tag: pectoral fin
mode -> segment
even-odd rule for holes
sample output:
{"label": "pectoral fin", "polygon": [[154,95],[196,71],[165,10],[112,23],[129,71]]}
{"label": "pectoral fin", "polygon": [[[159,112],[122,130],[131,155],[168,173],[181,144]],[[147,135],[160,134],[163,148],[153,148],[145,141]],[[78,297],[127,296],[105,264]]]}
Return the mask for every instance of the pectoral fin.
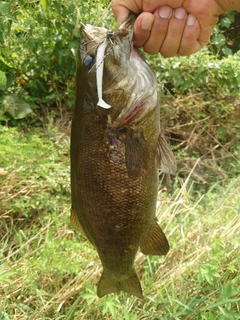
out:
{"label": "pectoral fin", "polygon": [[158,140],[157,153],[157,162],[158,166],[163,173],[169,173],[173,175],[175,175],[177,168],[175,157],[171,149],[168,145],[167,141],[165,139],[164,135],[160,132]]}
{"label": "pectoral fin", "polygon": [[132,295],[134,295],[140,298],[143,298],[141,284],[135,271],[134,269],[132,274],[129,278],[122,280],[115,280],[108,276],[106,272],[103,272],[103,273],[98,284],[97,293],[99,297],[102,297],[106,295],[111,293],[115,293],[121,291],[121,290],[126,292]]}
{"label": "pectoral fin", "polygon": [[169,244],[167,239],[165,235],[158,224],[157,221],[154,221],[153,225],[149,233],[145,239],[144,239],[140,245],[141,252],[146,255],[165,255],[168,253],[169,249]]}

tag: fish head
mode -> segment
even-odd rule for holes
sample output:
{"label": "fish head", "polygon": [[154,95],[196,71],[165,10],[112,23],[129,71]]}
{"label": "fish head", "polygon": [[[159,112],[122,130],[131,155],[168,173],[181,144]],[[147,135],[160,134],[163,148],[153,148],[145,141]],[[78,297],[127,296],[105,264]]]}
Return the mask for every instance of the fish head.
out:
{"label": "fish head", "polygon": [[149,67],[145,62],[142,55],[139,50],[133,47],[133,26],[137,15],[131,13],[121,26],[114,32],[106,29],[89,25],[86,25],[84,29],[84,36],[81,42],[80,52],[80,56],[83,66],[89,69],[88,74],[88,81],[91,83],[92,93],[96,97],[95,110],[98,115],[106,120],[109,126],[116,127],[121,127],[140,119],[150,110],[157,105],[157,98],[156,79],[153,73]]}

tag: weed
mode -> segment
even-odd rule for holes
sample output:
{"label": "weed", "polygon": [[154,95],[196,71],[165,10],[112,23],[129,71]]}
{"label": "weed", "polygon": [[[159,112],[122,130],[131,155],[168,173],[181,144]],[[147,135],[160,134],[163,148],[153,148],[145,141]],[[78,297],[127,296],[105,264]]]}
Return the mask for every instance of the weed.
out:
{"label": "weed", "polygon": [[[178,157],[178,174],[170,184],[164,183],[169,177],[162,177],[157,212],[158,219],[169,239],[171,250],[166,257],[146,257],[138,252],[135,264],[143,286],[144,298],[140,300],[125,293],[98,298],[96,294],[96,284],[102,272],[101,266],[95,249],[82,235],[75,233],[69,223],[70,196],[69,147],[69,107],[73,106],[74,96],[75,57],[81,30],[81,22],[99,25],[102,19],[107,25],[111,20],[108,1],[85,1],[61,2],[39,1],[0,2],[1,21],[4,25],[0,32],[0,40],[5,46],[0,49],[0,117],[1,121],[0,134],[0,319],[6,320],[115,319],[135,320],[140,319],[177,319],[183,320],[240,319],[240,256],[239,235],[240,231],[239,126],[239,53],[218,61],[207,49],[189,58],[149,59],[160,81],[173,95],[163,94],[161,99],[162,125]],[[21,112],[25,119],[21,120]]]}
{"label": "weed", "polygon": [[[68,155],[69,141],[68,137],[62,137],[59,144],[59,134],[50,130],[51,140],[37,130],[24,134],[12,129],[2,129],[2,142],[8,146],[8,153],[1,157],[1,165],[7,173],[1,176],[1,235],[1,274],[0,278],[1,302],[1,319],[113,319],[120,318],[133,320],[138,319],[207,319],[216,318],[239,319],[240,299],[239,255],[240,251],[238,235],[240,230],[239,217],[240,197],[240,177],[230,179],[223,185],[218,184],[206,193],[192,196],[194,185],[191,181],[191,175],[169,195],[162,189],[159,194],[158,218],[170,241],[171,249],[166,258],[146,257],[139,253],[136,259],[136,267],[142,281],[145,296],[142,301],[124,293],[117,295],[109,295],[101,299],[97,298],[95,285],[102,271],[96,252],[85,238],[75,233],[69,224],[70,195],[66,178],[69,174],[69,160]],[[37,161],[27,161],[32,154]],[[29,200],[24,202],[24,196]]]}

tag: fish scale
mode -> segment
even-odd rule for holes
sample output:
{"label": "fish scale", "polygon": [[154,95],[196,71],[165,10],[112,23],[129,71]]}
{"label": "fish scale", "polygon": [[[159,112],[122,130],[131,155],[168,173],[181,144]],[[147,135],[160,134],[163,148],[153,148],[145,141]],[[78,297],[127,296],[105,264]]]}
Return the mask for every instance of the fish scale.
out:
{"label": "fish scale", "polygon": [[[103,273],[98,284],[97,295],[101,297],[110,293],[115,293],[121,290],[141,298],[142,290],[139,279],[134,268],[134,259],[139,248],[144,254],[165,255],[169,249],[169,244],[155,217],[158,188],[158,180],[159,168],[164,168],[166,172],[174,173],[176,168],[174,157],[160,130],[160,118],[159,105],[157,99],[157,86],[156,79],[153,73],[137,50],[132,45],[134,15],[130,15],[126,21],[110,36],[106,29],[87,25],[81,42],[77,67],[76,100],[72,123],[71,138],[71,184],[72,198],[71,221],[75,229],[83,233],[95,247],[103,266]],[[97,84],[98,65],[96,63],[96,56],[99,46],[105,41],[105,52],[102,82]],[[97,104],[99,100],[98,93],[101,85],[102,91],[103,107]],[[106,110],[105,103],[111,107]]]}

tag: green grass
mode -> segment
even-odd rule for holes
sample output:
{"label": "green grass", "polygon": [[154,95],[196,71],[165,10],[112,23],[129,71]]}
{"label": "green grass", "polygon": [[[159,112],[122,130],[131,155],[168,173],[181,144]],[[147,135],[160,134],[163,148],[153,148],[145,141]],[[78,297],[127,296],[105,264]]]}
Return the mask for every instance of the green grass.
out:
{"label": "green grass", "polygon": [[[178,173],[169,185],[165,184],[168,179],[162,179],[162,187],[159,193],[158,218],[170,242],[171,249],[167,257],[146,257],[139,253],[135,262],[144,292],[144,299],[140,300],[124,293],[98,298],[96,294],[96,286],[101,274],[101,265],[95,249],[83,236],[74,232],[69,222],[70,200],[69,137],[70,128],[68,120],[63,124],[74,103],[75,59],[83,22],[114,28],[116,24],[108,0],[60,2],[52,1],[28,2],[20,0],[16,3],[10,0],[11,6],[3,2],[1,7],[3,48],[0,48],[1,71],[7,79],[7,84],[0,84],[0,121],[6,125],[0,127],[0,320],[39,320],[122,319],[126,320],[147,319],[231,320],[240,319],[240,196],[239,91],[240,60],[239,52],[219,61],[206,49],[190,57],[164,59],[158,56],[147,58],[157,76],[161,95],[161,124],[177,155]],[[34,112],[23,120],[18,120],[21,107],[26,110],[30,106]],[[6,96],[11,100],[10,105],[4,100]]]}
{"label": "green grass", "polygon": [[1,238],[0,275],[0,320],[14,319],[70,319],[194,319],[240,319],[240,247],[239,243],[240,225],[240,180],[238,176],[213,183],[208,189],[200,189],[192,179],[192,171],[184,181],[179,177],[174,178],[171,195],[163,188],[159,194],[158,218],[169,239],[171,250],[166,257],[146,257],[139,253],[136,260],[136,268],[141,280],[144,292],[144,299],[140,300],[127,294],[111,295],[99,299],[96,294],[96,285],[101,273],[101,266],[95,250],[83,236],[75,233],[69,223],[70,196],[69,181],[69,134],[55,130],[53,124],[49,124],[44,130],[34,129],[27,131],[12,128],[0,127],[0,234]]}

